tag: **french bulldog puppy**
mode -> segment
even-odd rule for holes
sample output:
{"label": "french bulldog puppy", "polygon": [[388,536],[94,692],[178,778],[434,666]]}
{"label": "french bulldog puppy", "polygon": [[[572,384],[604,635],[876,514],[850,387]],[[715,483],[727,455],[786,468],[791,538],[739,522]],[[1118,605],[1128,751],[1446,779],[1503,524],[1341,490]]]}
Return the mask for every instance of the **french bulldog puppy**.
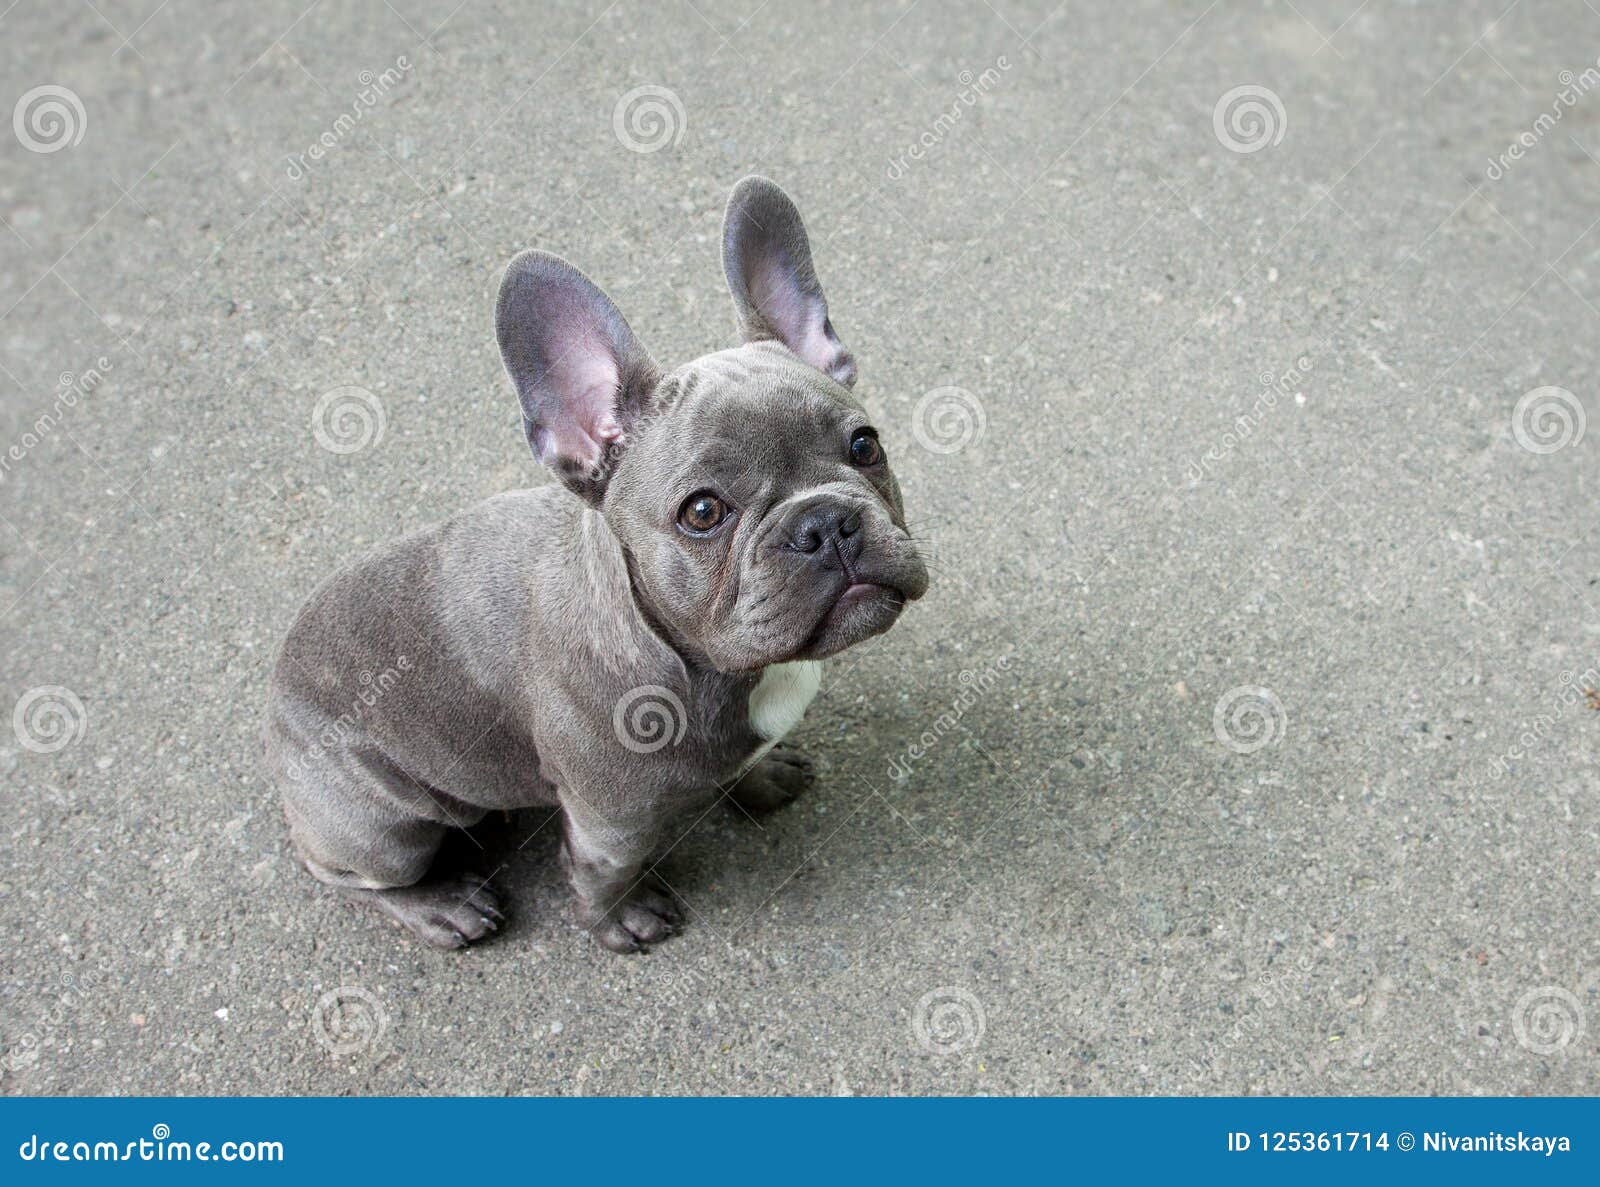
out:
{"label": "french bulldog puppy", "polygon": [[361,897],[434,947],[460,948],[496,930],[504,917],[487,879],[429,874],[443,837],[497,810],[558,806],[564,827],[562,853],[582,924],[609,950],[631,953],[669,936],[682,921],[670,892],[644,870],[673,825],[725,795],[752,812],[787,803],[811,779],[807,760],[777,746],[819,687],[820,661],[888,628],[929,584],[880,435],[850,392],[857,366],[833,329],[798,209],[773,181],[749,176],[734,189],[724,218],[723,261],[744,344],[662,371],[607,296],[571,264],[541,251],[524,251],[509,264],[499,293],[496,330],[504,363],[520,400],[528,443],[560,483],[496,496],[434,527],[403,537],[336,574],[314,593],[290,629],[272,678],[265,742],[297,851],[312,875]]}

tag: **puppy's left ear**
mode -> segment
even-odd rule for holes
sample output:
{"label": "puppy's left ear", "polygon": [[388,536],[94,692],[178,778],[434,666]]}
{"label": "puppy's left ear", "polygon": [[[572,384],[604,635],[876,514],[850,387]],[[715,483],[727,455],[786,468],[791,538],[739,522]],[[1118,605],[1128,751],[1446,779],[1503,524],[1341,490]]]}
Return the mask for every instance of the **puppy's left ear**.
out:
{"label": "puppy's left ear", "polygon": [[854,385],[858,374],[853,356],[838,338],[829,320],[827,302],[813,266],[809,241],[796,205],[782,189],[766,177],[748,176],[735,187],[728,204],[723,227],[723,266],[745,341],[778,340],[804,361],[848,388]]}

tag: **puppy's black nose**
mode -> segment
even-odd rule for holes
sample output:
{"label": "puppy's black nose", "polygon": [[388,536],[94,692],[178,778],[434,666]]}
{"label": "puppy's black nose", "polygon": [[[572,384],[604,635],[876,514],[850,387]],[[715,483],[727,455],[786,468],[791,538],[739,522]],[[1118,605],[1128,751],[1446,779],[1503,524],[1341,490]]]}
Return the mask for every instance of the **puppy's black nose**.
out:
{"label": "puppy's black nose", "polygon": [[818,506],[805,511],[794,524],[789,534],[788,546],[794,550],[806,554],[816,553],[830,540],[844,541],[855,535],[861,528],[861,515],[859,511],[829,506]]}

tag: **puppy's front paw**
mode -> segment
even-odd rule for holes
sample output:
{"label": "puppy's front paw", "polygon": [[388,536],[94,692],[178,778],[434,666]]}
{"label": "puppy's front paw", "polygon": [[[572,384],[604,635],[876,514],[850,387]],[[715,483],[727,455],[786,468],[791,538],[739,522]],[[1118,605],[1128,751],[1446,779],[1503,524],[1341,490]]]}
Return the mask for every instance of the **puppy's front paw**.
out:
{"label": "puppy's front paw", "polygon": [[585,924],[600,943],[611,951],[623,954],[638,952],[675,934],[682,926],[682,915],[668,892],[655,879],[645,879],[623,901],[608,911],[595,913]]}
{"label": "puppy's front paw", "polygon": [[772,811],[790,802],[815,780],[812,761],[799,751],[785,747],[777,747],[761,760],[731,788],[729,794],[739,806],[751,812]]}

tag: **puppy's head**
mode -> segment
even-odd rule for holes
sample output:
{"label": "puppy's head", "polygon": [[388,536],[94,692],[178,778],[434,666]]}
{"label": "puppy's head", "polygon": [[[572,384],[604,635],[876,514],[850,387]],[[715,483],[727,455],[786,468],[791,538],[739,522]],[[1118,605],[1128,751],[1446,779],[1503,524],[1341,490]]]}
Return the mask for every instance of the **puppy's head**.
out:
{"label": "puppy's head", "polygon": [[510,263],[500,292],[496,326],[504,361],[520,397],[529,444],[570,489],[599,509],[623,546],[639,598],[673,636],[724,671],[752,671],[775,662],[826,657],[885,629],[928,587],[927,571],[905,527],[901,498],[885,444],[851,391],[856,365],[832,328],[803,225],[793,202],[772,181],[752,176],[735,187],[724,222],[723,262],[745,344],[662,373],[609,299],[573,266],[547,253],[525,252]]}

